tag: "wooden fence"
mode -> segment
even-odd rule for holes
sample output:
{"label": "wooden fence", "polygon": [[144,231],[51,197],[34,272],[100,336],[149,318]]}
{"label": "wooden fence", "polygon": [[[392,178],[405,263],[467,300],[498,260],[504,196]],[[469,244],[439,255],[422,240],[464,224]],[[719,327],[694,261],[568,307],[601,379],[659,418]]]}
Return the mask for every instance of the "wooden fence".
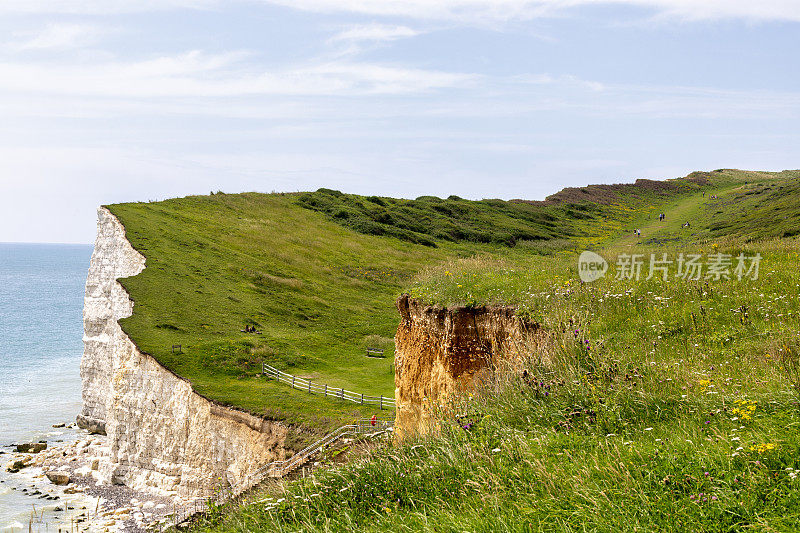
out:
{"label": "wooden fence", "polygon": [[346,390],[341,388],[336,388],[330,387],[326,384],[321,385],[314,383],[310,380],[305,379],[281,371],[267,364],[263,364],[262,373],[266,376],[291,386],[296,389],[305,391],[311,394],[318,394],[343,400],[349,401],[363,405],[370,404],[377,405],[381,410],[386,409],[396,409],[395,399],[381,396],[371,396]]}
{"label": "wooden fence", "polygon": [[212,497],[195,500],[170,516],[166,517],[159,525],[162,532],[172,527],[176,527],[196,514],[207,511],[210,505],[220,505],[240,495],[268,478],[279,478],[285,476],[306,463],[313,457],[320,453],[335,442],[345,437],[361,435],[375,435],[389,431],[393,428],[393,422],[384,420],[361,419],[352,424],[343,426],[323,437],[286,460],[272,462],[250,474],[236,486],[215,493]]}

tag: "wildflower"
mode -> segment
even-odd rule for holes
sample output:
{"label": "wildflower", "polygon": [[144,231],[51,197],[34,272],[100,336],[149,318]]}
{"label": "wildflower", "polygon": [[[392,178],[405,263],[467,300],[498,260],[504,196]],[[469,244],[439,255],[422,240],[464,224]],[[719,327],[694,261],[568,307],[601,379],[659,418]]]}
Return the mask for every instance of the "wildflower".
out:
{"label": "wildflower", "polygon": [[756,445],[749,447],[750,451],[755,451],[760,454],[766,453],[773,450],[777,448],[776,444],[770,443],[764,443],[762,444]]}

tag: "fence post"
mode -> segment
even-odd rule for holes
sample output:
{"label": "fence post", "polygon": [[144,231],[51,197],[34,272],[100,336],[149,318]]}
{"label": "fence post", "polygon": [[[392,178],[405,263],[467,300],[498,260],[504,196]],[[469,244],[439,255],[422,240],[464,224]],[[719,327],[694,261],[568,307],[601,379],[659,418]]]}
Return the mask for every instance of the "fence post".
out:
{"label": "fence post", "polygon": [[295,381],[296,377],[294,376],[292,376],[292,388],[295,388]]}
{"label": "fence post", "polygon": [[364,395],[365,394],[361,393],[361,405],[363,405],[364,401]]}
{"label": "fence post", "polygon": [[308,383],[308,393],[311,393],[311,380],[309,380]]}
{"label": "fence post", "polygon": [[384,396],[380,395],[380,410],[383,410],[383,397]]}
{"label": "fence post", "polygon": [[326,383],[324,386],[324,396],[327,397],[327,389],[328,387]]}

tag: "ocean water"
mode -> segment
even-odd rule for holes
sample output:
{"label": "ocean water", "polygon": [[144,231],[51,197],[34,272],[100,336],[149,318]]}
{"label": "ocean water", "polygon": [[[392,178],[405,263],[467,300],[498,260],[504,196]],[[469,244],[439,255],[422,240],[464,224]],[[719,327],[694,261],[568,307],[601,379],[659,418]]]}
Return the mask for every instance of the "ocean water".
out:
{"label": "ocean water", "polygon": [[10,525],[23,523],[28,528],[27,516],[38,502],[21,492],[24,478],[4,472],[10,444],[42,440],[54,445],[59,441],[75,439],[75,430],[53,428],[53,425],[73,423],[82,403],[79,368],[82,351],[82,313],[84,286],[92,249],[89,245],[0,244],[0,452],[7,452],[0,455],[0,532],[11,531]]}

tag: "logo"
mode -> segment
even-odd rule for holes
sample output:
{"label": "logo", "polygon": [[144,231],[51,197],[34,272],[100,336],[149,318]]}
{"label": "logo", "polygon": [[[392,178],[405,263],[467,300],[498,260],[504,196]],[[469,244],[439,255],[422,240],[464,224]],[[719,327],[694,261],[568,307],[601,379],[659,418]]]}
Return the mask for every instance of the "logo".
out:
{"label": "logo", "polygon": [[608,269],[608,263],[603,257],[594,252],[589,251],[585,251],[580,255],[578,264],[579,276],[582,281],[586,283],[589,283],[601,278],[605,275]]}

